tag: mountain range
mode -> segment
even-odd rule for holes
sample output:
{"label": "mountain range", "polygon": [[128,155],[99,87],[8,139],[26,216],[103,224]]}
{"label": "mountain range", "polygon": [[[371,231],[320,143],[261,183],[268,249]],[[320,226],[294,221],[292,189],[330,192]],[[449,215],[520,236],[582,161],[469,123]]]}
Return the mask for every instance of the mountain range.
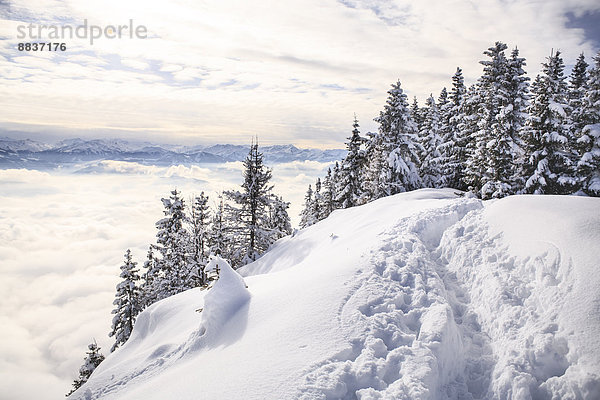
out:
{"label": "mountain range", "polygon": [[[62,140],[55,144],[50,144],[28,139],[16,139],[5,137],[0,139],[0,169],[15,168],[50,169],[71,164],[103,160],[110,160],[136,162],[141,164],[166,166],[182,164],[217,163],[240,161],[244,160],[249,150],[249,146],[228,144],[187,146],[128,141],[120,139],[97,139],[87,140],[78,138]],[[259,149],[264,155],[265,164],[280,163],[296,161],[307,161],[330,162],[343,159],[347,151],[340,149],[302,149],[291,144],[281,145],[264,146]]]}

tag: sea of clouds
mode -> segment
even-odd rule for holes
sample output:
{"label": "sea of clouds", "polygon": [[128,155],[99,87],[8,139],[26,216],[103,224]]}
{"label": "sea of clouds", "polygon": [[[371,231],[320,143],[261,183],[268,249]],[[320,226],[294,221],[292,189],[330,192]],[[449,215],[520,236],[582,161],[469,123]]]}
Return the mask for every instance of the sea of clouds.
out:
{"label": "sea of clouds", "polygon": [[[22,169],[0,170],[0,291],[0,398],[17,400],[62,398],[76,377],[89,343],[95,339],[107,355],[113,340],[106,335],[110,332],[112,303],[124,252],[131,248],[135,260],[143,264],[149,244],[155,242],[155,222],[162,217],[161,197],[167,197],[172,189],[177,188],[187,200],[203,191],[209,194],[211,203],[216,200],[216,193],[226,189],[237,189],[242,181],[243,166],[241,162],[195,166],[156,167],[126,162],[103,161],[65,170],[56,170],[49,172]],[[273,165],[273,191],[292,203],[289,212],[295,227],[307,187],[326,172],[328,164],[309,161]]]}

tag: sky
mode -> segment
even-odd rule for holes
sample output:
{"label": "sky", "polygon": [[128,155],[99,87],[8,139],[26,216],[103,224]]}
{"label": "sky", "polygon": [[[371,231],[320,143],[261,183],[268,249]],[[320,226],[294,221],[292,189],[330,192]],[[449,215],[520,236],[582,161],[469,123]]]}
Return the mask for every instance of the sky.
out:
{"label": "sky", "polygon": [[[357,113],[363,132],[378,129],[373,120],[385,102],[389,85],[399,79],[410,97],[417,96],[421,101],[448,85],[457,65],[463,69],[467,83],[473,83],[481,73],[482,52],[496,41],[503,41],[511,48],[517,46],[528,62],[527,72],[533,76],[553,49],[561,49],[568,68],[582,51],[590,58],[600,47],[600,4],[595,0],[555,0],[407,1],[361,0],[245,1],[241,0],[163,1],[1,0],[0,13],[0,134],[41,139],[72,137],[115,137],[184,144],[247,143],[257,134],[263,144],[292,143],[302,147],[339,148],[351,131],[353,114]],[[67,44],[66,52],[18,51],[20,26],[35,25],[80,26],[86,22],[101,28],[131,23],[145,29],[147,38],[100,38],[91,43],[89,38],[52,39]]]}
{"label": "sky", "polygon": [[[0,400],[61,399],[69,391],[72,381],[76,378],[89,344],[95,339],[106,356],[115,340],[108,336],[111,325],[115,286],[119,281],[119,268],[126,250],[131,249],[134,261],[143,265],[149,245],[156,240],[155,222],[163,218],[161,197],[167,197],[173,188],[178,188],[185,201],[204,190],[209,196],[209,204],[214,205],[217,191],[239,188],[242,181],[243,163],[237,162],[216,165],[157,167],[128,162],[104,161],[98,164],[93,173],[51,172],[20,169],[0,170],[0,312]],[[306,161],[273,165],[273,192],[292,202],[289,212],[297,227],[303,196],[307,186],[328,167],[327,163]]]}

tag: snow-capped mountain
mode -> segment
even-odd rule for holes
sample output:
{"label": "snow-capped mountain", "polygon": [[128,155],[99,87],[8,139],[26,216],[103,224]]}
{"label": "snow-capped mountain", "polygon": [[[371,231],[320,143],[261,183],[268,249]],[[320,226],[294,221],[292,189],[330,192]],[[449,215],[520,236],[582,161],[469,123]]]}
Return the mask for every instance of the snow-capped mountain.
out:
{"label": "snow-capped mountain", "polygon": [[[63,140],[54,145],[37,142],[28,139],[20,140],[5,138],[0,140],[0,168],[26,168],[43,169],[85,162],[105,160],[126,161],[155,165],[171,165],[201,163],[220,163],[244,160],[248,153],[249,146],[225,144],[206,146],[181,146],[154,144],[147,142],[134,142],[118,139],[105,139],[85,140],[77,138]],[[338,150],[300,149],[292,145],[261,146],[266,163],[278,163],[308,160],[312,161],[329,162],[342,159],[345,155],[345,150]]]}
{"label": "snow-capped mountain", "polygon": [[600,248],[600,199],[569,196],[514,196],[487,202],[458,196],[450,189],[424,189],[381,199],[363,206],[336,211],[328,218],[277,242],[261,259],[238,270],[242,278],[222,264],[223,276],[210,290],[193,289],[155,303],[140,314],[128,342],[105,359],[87,382],[69,398],[78,399],[392,399],[600,399],[600,321],[597,317],[600,300],[600,276],[597,271]]}

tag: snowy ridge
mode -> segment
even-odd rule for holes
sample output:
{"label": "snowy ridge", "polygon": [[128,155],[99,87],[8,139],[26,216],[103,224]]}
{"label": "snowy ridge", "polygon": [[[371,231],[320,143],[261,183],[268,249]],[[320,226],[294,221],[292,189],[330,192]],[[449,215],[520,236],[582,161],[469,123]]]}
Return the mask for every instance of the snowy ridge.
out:
{"label": "snowy ridge", "polygon": [[[516,196],[489,202],[457,197],[453,191],[427,189],[388,197],[363,206],[334,212],[329,218],[280,241],[260,260],[241,269],[245,284],[233,270],[223,281],[223,289],[191,290],[159,302],[140,314],[131,339],[103,362],[73,398],[90,399],[232,398],[257,399],[587,399],[600,397],[600,347],[597,340],[600,330],[597,307],[600,302],[600,280],[596,272],[600,238],[600,200],[565,196]],[[221,311],[215,321],[211,316],[211,301]],[[204,307],[200,315],[193,310]]]}

